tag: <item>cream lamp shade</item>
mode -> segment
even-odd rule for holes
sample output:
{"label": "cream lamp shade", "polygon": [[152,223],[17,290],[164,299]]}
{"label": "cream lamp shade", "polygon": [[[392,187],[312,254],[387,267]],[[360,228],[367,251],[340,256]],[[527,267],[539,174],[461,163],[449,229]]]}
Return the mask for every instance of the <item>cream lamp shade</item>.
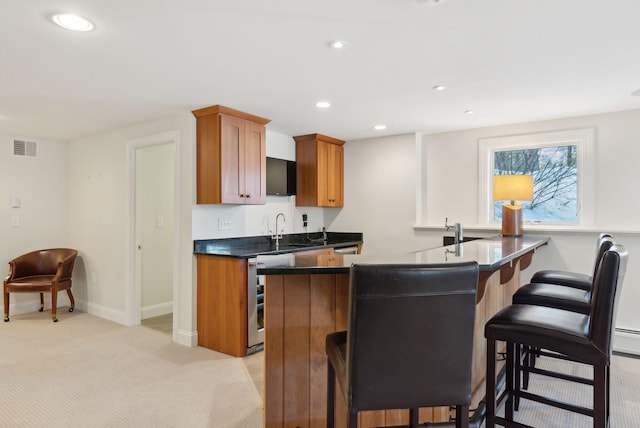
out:
{"label": "cream lamp shade", "polygon": [[528,201],[533,200],[533,176],[529,175],[495,175],[493,183],[493,201],[510,201],[511,205],[503,204],[502,209],[502,235],[510,237],[519,237],[523,235],[523,222],[522,205],[515,205],[515,201]]}
{"label": "cream lamp shade", "polygon": [[495,175],[493,183],[493,201],[509,200],[513,204],[517,201],[528,201],[533,200],[533,176],[529,175]]}

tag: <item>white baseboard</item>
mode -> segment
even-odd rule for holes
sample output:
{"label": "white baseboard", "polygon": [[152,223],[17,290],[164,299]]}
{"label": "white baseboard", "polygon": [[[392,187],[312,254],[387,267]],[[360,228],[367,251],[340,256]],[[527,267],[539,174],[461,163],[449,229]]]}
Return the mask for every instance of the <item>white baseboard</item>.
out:
{"label": "white baseboard", "polygon": [[143,307],[141,311],[141,316],[142,320],[158,316],[169,314],[173,312],[173,302],[169,301],[164,303]]}
{"label": "white baseboard", "polygon": [[184,346],[191,347],[196,347],[198,346],[197,342],[198,336],[196,331],[193,332],[184,330],[178,329],[177,333],[177,337],[175,338],[175,342]]}
{"label": "white baseboard", "polygon": [[616,329],[614,333],[613,350],[618,352],[637,355],[640,355],[640,331],[620,329]]}
{"label": "white baseboard", "polygon": [[127,317],[125,312],[116,310],[100,305],[93,303],[88,303],[83,302],[84,309],[87,313],[118,323],[123,325],[127,325]]}

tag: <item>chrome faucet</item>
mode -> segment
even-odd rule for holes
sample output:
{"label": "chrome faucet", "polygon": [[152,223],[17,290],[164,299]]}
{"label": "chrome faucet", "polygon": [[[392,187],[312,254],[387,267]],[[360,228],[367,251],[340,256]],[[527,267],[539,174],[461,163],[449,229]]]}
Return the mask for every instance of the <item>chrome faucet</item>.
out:
{"label": "chrome faucet", "polygon": [[280,230],[280,232],[278,232],[278,220],[281,215],[283,219],[283,222],[286,222],[285,217],[283,213],[278,213],[276,217],[275,226],[275,234],[271,233],[271,239],[276,241],[275,242],[275,246],[277,251],[279,248],[279,241],[283,236],[282,231],[283,233],[284,229]]}
{"label": "chrome faucet", "polygon": [[457,245],[463,242],[464,239],[463,234],[463,227],[461,223],[456,223],[453,225],[449,225],[448,222],[448,218],[445,218],[445,225],[446,231],[448,231],[452,229],[454,229],[454,244]]}
{"label": "chrome faucet", "polygon": [[323,225],[322,231],[323,237],[323,242],[326,246],[327,240],[327,234],[326,229]]}

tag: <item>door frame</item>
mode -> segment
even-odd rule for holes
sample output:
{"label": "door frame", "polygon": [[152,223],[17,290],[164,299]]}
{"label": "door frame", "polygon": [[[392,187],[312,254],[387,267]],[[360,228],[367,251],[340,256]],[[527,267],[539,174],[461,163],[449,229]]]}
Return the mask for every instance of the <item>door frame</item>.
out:
{"label": "door frame", "polygon": [[139,253],[137,249],[136,186],[136,150],[146,147],[170,143],[174,143],[175,152],[174,159],[174,181],[173,185],[174,209],[173,272],[172,284],[173,292],[173,341],[177,341],[178,326],[176,322],[179,318],[179,288],[180,266],[181,228],[180,191],[181,187],[180,130],[174,130],[132,139],[127,142],[127,154],[128,208],[129,218],[128,237],[125,251],[127,262],[127,284],[125,310],[127,325],[135,326],[141,324],[141,297],[142,291],[139,268]]}

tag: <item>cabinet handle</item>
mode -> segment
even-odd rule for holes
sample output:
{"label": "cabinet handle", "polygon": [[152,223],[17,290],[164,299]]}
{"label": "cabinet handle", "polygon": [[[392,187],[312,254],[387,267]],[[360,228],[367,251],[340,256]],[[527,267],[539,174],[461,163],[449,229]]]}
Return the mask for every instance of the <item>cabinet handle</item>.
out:
{"label": "cabinet handle", "polygon": [[252,195],[248,194],[244,196],[247,198],[251,198],[251,196]]}

